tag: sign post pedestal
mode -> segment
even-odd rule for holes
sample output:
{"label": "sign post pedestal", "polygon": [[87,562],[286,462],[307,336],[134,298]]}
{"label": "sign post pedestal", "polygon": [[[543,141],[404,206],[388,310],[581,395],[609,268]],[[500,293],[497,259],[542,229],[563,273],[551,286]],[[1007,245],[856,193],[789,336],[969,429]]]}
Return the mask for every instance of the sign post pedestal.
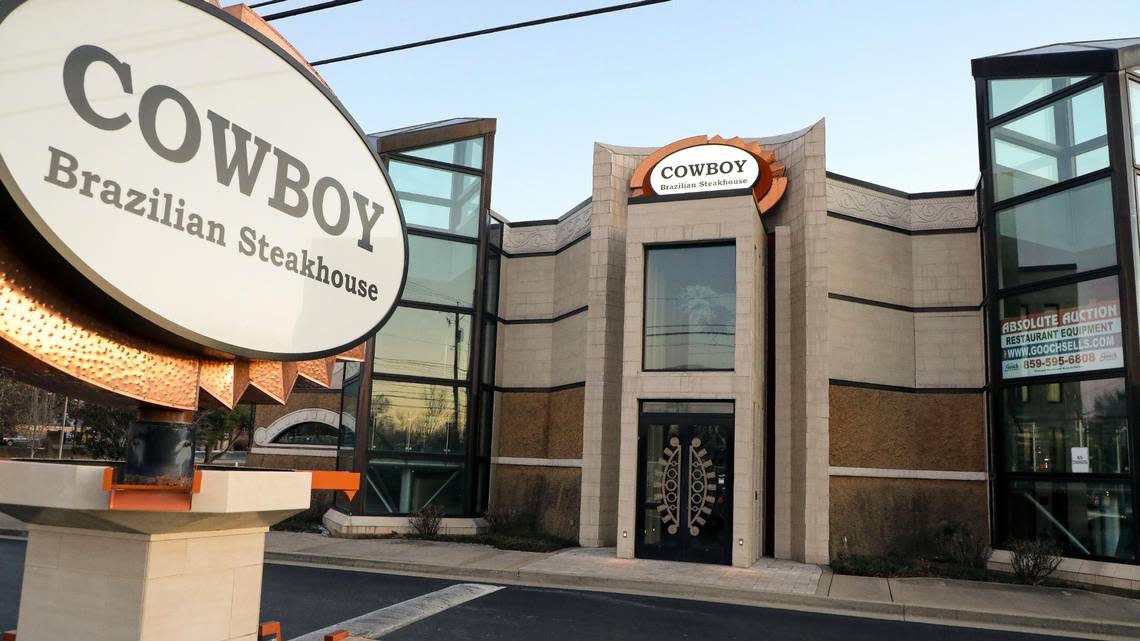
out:
{"label": "sign post pedestal", "polygon": [[270,525],[310,507],[311,472],[200,470],[199,488],[188,507],[155,500],[148,509],[130,509],[136,504],[126,501],[124,510],[106,490],[104,466],[8,461],[0,463],[0,510],[28,523],[29,533],[18,626],[18,641],[56,641],[63,638],[90,641],[257,641],[265,534]]}

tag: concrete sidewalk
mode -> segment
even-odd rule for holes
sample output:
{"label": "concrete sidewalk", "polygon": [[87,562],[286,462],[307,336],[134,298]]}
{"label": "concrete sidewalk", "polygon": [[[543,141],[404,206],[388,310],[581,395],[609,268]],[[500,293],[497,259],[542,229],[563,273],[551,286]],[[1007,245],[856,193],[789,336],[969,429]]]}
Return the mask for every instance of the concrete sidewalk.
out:
{"label": "concrete sidewalk", "polygon": [[431,542],[402,539],[336,539],[314,534],[272,532],[267,535],[266,561],[358,568],[393,573],[428,575],[456,579],[655,595],[889,619],[1023,631],[1043,634],[1108,639],[1140,639],[1140,600],[1077,590],[924,578],[885,579],[836,575],[818,566],[766,558],[749,569],[662,561],[616,559],[614,549],[576,548],[548,554],[497,550],[483,545]]}
{"label": "concrete sidewalk", "polygon": [[[823,567],[767,558],[748,568],[643,560],[617,559],[613,548],[574,548],[552,553],[504,551],[482,545],[394,539],[338,539],[315,534],[269,532],[266,542],[266,561],[352,568],[400,574],[415,574],[463,580],[642,594],[889,619],[1102,639],[1140,639],[1140,600],[1072,589],[1042,588],[1007,584],[922,578],[886,579],[838,575]],[[23,523],[0,514],[0,534],[21,535],[25,530]]]}

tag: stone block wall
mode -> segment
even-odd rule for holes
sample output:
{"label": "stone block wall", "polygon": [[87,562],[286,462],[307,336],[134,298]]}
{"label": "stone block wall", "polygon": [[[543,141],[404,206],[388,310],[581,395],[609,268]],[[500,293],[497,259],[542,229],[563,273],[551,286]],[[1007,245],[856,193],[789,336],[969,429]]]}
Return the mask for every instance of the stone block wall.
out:
{"label": "stone block wall", "polygon": [[492,515],[513,512],[539,531],[577,541],[579,534],[582,486],[583,415],[585,391],[585,350],[587,322],[590,202],[585,202],[556,221],[507,227],[501,268],[496,373],[496,384],[489,511]]}
{"label": "stone block wall", "polygon": [[985,385],[981,258],[975,196],[969,191],[914,196],[832,175],[827,182],[832,274],[829,281],[830,361],[830,554],[917,554],[933,531],[950,524],[963,526],[982,536],[989,535]]}

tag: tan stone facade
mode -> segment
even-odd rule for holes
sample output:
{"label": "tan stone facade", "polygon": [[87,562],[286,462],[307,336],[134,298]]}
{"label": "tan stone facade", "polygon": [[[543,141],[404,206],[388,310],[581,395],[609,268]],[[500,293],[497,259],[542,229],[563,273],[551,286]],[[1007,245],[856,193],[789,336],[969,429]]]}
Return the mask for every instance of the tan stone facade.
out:
{"label": "tan stone facade", "polygon": [[[983,535],[988,531],[981,257],[973,191],[910,195],[827,173],[823,121],[792,134],[756,139],[784,168],[788,188],[774,208],[761,214],[752,193],[729,192],[688,197],[633,197],[629,179],[654,149],[595,144],[592,197],[557,220],[505,224],[500,269],[488,510],[532,514],[536,528],[592,546],[615,546],[618,557],[635,557],[645,471],[639,464],[639,419],[643,401],[732,401],[731,564],[746,568],[765,555],[823,564],[841,552],[885,553],[921,520],[922,528],[953,519]],[[726,371],[646,371],[643,361],[646,246],[733,242],[736,268],[733,367]]]}

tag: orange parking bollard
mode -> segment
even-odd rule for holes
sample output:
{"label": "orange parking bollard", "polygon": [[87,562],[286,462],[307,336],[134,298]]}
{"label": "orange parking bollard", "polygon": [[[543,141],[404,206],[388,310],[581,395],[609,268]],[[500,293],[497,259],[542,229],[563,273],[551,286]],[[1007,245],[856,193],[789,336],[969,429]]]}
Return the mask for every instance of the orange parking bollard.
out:
{"label": "orange parking bollard", "polygon": [[282,639],[280,623],[276,621],[272,621],[268,622],[260,623],[258,630],[258,641],[282,641]]}
{"label": "orange parking bollard", "polygon": [[341,630],[325,635],[324,641],[341,641],[349,637],[349,632],[345,630]]}

